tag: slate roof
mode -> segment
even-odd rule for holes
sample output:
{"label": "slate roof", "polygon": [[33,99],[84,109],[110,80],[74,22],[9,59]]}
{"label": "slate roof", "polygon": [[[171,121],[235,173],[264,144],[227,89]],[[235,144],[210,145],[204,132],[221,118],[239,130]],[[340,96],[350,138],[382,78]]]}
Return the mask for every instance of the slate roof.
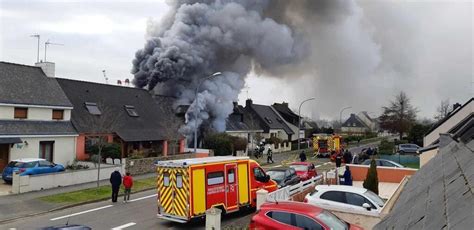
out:
{"label": "slate roof", "polygon": [[274,103],[272,106],[286,121],[296,126],[298,126],[298,124],[299,116],[296,114],[289,108],[287,103]]}
{"label": "slate roof", "polygon": [[249,105],[258,117],[261,125],[263,128],[264,126],[264,131],[267,132],[271,129],[282,129],[289,135],[294,134],[294,133],[291,129],[285,122],[281,116],[270,106],[254,104]]}
{"label": "slate roof", "polygon": [[250,124],[249,120],[249,116],[251,116],[242,106],[235,103],[234,105],[233,112],[226,120],[226,131],[234,132],[239,131],[263,131],[263,128],[259,127],[258,121],[255,125]]}
{"label": "slate roof", "polygon": [[74,128],[70,121],[39,121],[17,120],[0,120],[0,136],[19,135],[19,136],[32,135],[76,135],[77,133]]}
{"label": "slate roof", "polygon": [[[149,92],[143,89],[118,86],[58,78],[57,80],[69,99],[74,105],[74,109],[72,110],[71,121],[79,133],[95,133],[102,132],[109,133],[109,131],[113,132],[120,136],[125,142],[136,141],[150,141],[167,139],[162,129],[166,124],[160,123],[161,117],[171,115],[162,109]],[[101,116],[115,117],[116,121],[112,130],[101,130],[91,125],[91,119],[97,119],[97,116],[90,114],[85,106],[85,102],[90,102],[97,103],[99,110],[104,110],[109,114],[102,114]],[[125,105],[134,106],[135,109],[139,116],[135,117],[130,116],[125,109]]]}
{"label": "slate roof", "polygon": [[[357,127],[368,128],[365,123],[358,118],[357,115],[353,114],[351,114],[349,118],[342,124],[342,127]],[[355,126],[351,125],[354,124],[355,124]]]}
{"label": "slate roof", "polygon": [[457,108],[453,111],[450,112],[448,116],[438,122],[430,128],[431,129],[427,131],[427,134],[431,133],[433,131],[445,122],[447,121],[458,112],[460,111],[466,106],[473,102],[474,102],[474,97],[471,98],[471,99],[461,106]]}
{"label": "slate roof", "polygon": [[[465,130],[460,135],[461,139],[468,142],[453,140],[445,134],[442,138],[449,138],[448,144],[441,147],[439,153],[418,171],[409,181],[406,185],[393,209],[374,229],[471,229],[474,225],[473,211],[474,203],[474,142],[472,133]],[[439,145],[443,145],[444,140],[441,140]],[[470,129],[474,129],[471,125]]]}
{"label": "slate roof", "polygon": [[72,107],[72,105],[62,90],[55,78],[50,78],[46,76],[40,67],[30,66],[5,62],[0,62],[0,103],[37,105],[52,106]]}

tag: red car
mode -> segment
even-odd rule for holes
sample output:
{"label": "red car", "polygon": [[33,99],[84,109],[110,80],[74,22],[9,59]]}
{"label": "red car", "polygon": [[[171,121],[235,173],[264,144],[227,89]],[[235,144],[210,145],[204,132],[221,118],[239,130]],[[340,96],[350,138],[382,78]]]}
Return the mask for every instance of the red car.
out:
{"label": "red car", "polygon": [[251,230],[275,230],[279,229],[292,230],[310,229],[321,230],[337,229],[354,230],[361,230],[362,228],[345,222],[330,212],[313,205],[299,202],[280,202],[276,203],[266,203],[262,205],[260,209],[252,218],[249,226]]}
{"label": "red car", "polygon": [[295,162],[288,166],[294,169],[295,169],[297,176],[300,177],[301,181],[304,181],[316,176],[317,174],[317,172],[313,163],[307,162]]}

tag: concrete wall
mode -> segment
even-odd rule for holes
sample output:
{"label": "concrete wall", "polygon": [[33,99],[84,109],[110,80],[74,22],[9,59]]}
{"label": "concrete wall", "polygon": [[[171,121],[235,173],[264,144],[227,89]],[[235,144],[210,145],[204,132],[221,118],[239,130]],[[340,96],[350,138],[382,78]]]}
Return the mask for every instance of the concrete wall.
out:
{"label": "concrete wall", "polygon": [[437,154],[439,149],[438,148],[423,152],[420,156],[420,168],[424,165],[430,160]]}
{"label": "concrete wall", "polygon": [[[414,175],[417,171],[416,169],[404,168],[385,167],[381,166],[377,166],[377,171],[378,181],[381,182],[400,183],[405,176]],[[349,164],[349,165],[353,179],[353,181],[365,181],[369,167],[368,165],[357,165]]]}
{"label": "concrete wall", "polygon": [[181,159],[208,157],[210,152],[206,153],[201,152],[201,153],[180,154],[174,155],[147,158],[137,159],[122,159],[122,163],[126,172],[130,172],[133,175],[138,175],[156,172],[156,167],[153,163],[158,160],[160,161]]}
{"label": "concrete wall", "polygon": [[460,122],[469,116],[470,116],[470,114],[474,113],[474,101],[471,102],[471,103],[467,105],[446,121],[434,130],[424,137],[423,143],[424,147],[431,145],[434,141],[438,139],[440,133],[446,133]]}
{"label": "concrete wall", "polygon": [[[53,188],[57,187],[61,187],[85,183],[93,182],[97,180],[97,169],[87,169],[85,170],[81,170],[69,171],[58,173],[44,174],[28,176],[22,176],[14,175],[13,180],[12,189],[12,193],[16,194]],[[101,167],[100,174],[100,180],[104,180],[110,178],[110,174],[114,171],[117,166],[107,166]],[[122,174],[124,171],[122,168],[121,170]]]}
{"label": "concrete wall", "polygon": [[[27,120],[37,120],[52,121],[52,113],[53,109],[51,108],[41,108],[29,107],[28,110],[27,116]],[[0,119],[9,120],[13,120],[14,118],[14,106],[1,106],[0,104]],[[71,114],[71,110],[67,109],[68,110],[64,110],[63,119],[64,120],[70,120]]]}
{"label": "concrete wall", "polygon": [[[21,137],[23,143],[14,144],[10,152],[10,160],[21,158],[38,158],[40,151],[40,141],[54,141],[53,152],[53,161],[56,163],[62,164],[65,166],[73,161],[76,156],[75,154],[76,148],[76,137],[71,136],[69,137]],[[25,144],[25,140],[29,144],[27,145]]]}

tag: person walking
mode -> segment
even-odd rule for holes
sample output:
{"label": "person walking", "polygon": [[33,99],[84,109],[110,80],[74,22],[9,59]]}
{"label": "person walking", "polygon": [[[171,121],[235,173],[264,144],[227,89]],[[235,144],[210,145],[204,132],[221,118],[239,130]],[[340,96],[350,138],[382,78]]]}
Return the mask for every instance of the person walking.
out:
{"label": "person walking", "polygon": [[349,166],[346,166],[345,172],[344,172],[343,176],[344,180],[344,184],[347,185],[352,186],[353,184],[351,172]]}
{"label": "person walking", "polygon": [[305,162],[307,158],[306,157],[305,151],[304,150],[300,153],[299,157],[301,162]]}
{"label": "person walking", "polygon": [[124,203],[128,202],[130,199],[131,187],[132,189],[133,183],[133,179],[130,173],[128,172],[127,171],[126,176],[123,177],[123,184],[125,189],[124,192]]}
{"label": "person walking", "polygon": [[117,202],[118,195],[121,183],[122,183],[122,177],[120,173],[118,168],[117,167],[113,173],[112,171],[110,178],[110,182],[112,186],[112,202]]}
{"label": "person walking", "polygon": [[274,163],[274,162],[272,158],[272,150],[270,146],[267,151],[267,163]]}

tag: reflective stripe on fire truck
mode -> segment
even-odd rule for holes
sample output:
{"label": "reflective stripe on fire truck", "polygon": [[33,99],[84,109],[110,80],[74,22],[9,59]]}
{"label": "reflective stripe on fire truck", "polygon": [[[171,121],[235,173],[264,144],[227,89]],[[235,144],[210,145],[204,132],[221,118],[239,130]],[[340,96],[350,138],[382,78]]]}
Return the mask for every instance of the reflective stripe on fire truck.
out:
{"label": "reflective stripe on fire truck", "polygon": [[[188,171],[184,169],[166,168],[159,168],[158,171],[159,176],[158,177],[158,185],[160,196],[160,202],[163,208],[163,212],[171,215],[187,217],[188,215],[187,209],[189,201],[188,202],[189,192],[189,178],[187,172]],[[177,180],[177,176],[181,176],[180,183],[178,187]],[[164,185],[167,180],[169,187]]]}

